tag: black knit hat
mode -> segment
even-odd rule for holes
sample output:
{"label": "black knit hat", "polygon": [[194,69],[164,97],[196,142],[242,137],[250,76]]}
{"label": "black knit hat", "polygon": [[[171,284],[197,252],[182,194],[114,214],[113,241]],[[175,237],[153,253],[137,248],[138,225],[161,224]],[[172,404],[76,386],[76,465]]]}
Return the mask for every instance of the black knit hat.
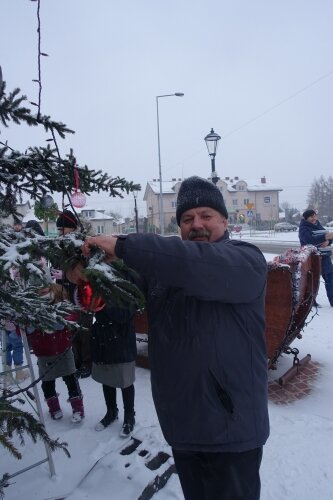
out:
{"label": "black knit hat", "polygon": [[73,213],[69,210],[64,210],[59,216],[56,222],[57,229],[58,228],[71,228],[76,229],[78,225],[78,223],[77,219]]}
{"label": "black knit hat", "polygon": [[40,224],[35,220],[30,220],[26,223],[25,228],[26,229],[31,229],[41,236],[44,236],[44,232]]}
{"label": "black knit hat", "polygon": [[315,210],[311,209],[307,209],[302,215],[305,220],[306,220],[311,216],[316,215],[316,214]]}
{"label": "black knit hat", "polygon": [[180,225],[180,219],[182,214],[189,209],[200,207],[209,207],[214,209],[221,213],[226,218],[228,218],[228,214],[222,194],[215,184],[205,179],[196,176],[192,176],[184,180],[181,185],[178,193],[176,214],[177,224]]}

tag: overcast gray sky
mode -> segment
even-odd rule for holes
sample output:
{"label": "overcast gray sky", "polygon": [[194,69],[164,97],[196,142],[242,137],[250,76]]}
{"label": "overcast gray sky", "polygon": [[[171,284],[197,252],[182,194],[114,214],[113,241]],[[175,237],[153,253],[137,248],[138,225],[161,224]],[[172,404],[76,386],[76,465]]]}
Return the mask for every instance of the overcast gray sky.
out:
{"label": "overcast gray sky", "polygon": [[[332,175],[332,166],[333,2],[329,0],[172,0],[41,0],[41,49],[50,56],[42,59],[42,112],[74,129],[77,134],[59,142],[62,156],[73,148],[79,164],[106,171],[111,175],[119,175],[142,185],[141,201],[147,181],[158,177],[156,95],[183,92],[184,98],[171,97],[159,99],[161,151],[163,180],[194,175],[207,177],[210,173],[210,161],[203,138],[212,128],[222,136],[216,158],[216,169],[220,177],[237,176],[251,179],[265,175],[268,181],[284,189],[279,198],[302,210],[306,207],[306,196],[315,177]],[[38,86],[31,80],[37,77],[37,3],[29,0],[1,0],[0,61],[8,92],[18,86],[33,102],[38,100]],[[16,149],[45,144],[44,132],[12,126],[1,132],[0,140],[8,139],[10,145]],[[93,195],[88,205],[112,209],[126,216],[134,210],[133,196],[123,201]],[[139,201],[140,214],[144,215],[144,204]]]}

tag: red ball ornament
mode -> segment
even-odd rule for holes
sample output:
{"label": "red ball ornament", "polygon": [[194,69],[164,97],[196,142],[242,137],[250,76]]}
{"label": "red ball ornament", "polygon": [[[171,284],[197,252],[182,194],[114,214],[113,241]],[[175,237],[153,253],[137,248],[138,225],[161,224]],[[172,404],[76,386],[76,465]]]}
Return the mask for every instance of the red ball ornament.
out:
{"label": "red ball ornament", "polygon": [[105,307],[105,303],[101,297],[95,296],[93,295],[93,291],[91,286],[89,282],[85,282],[78,285],[77,286],[74,293],[74,299],[76,304],[80,307],[89,312],[97,312]]}
{"label": "red ball ornament", "polygon": [[70,196],[72,205],[77,208],[81,208],[85,206],[86,202],[86,198],[85,194],[77,190],[75,190]]}

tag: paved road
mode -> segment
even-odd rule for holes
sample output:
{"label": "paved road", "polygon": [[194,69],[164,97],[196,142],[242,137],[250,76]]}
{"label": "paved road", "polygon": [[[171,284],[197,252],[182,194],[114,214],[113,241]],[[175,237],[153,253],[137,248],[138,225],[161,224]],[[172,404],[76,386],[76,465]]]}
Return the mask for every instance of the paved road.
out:
{"label": "paved road", "polygon": [[243,241],[247,241],[254,244],[259,247],[261,251],[265,253],[280,254],[284,253],[287,249],[292,248],[300,248],[299,242],[295,241],[280,241],[278,242],[274,241],[247,239],[245,235],[242,239]]}

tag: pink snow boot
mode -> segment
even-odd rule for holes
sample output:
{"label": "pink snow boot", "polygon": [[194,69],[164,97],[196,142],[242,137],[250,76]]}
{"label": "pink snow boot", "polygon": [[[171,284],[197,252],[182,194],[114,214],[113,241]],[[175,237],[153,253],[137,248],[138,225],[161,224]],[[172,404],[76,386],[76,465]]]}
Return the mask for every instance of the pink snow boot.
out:
{"label": "pink snow boot", "polygon": [[84,415],[83,396],[77,396],[69,399],[69,401],[72,407],[73,412],[72,417],[72,423],[80,423]]}
{"label": "pink snow boot", "polygon": [[52,419],[57,420],[61,419],[63,416],[62,410],[61,410],[58,398],[58,396],[54,396],[52,397],[47,399],[46,402],[49,408],[49,411]]}

